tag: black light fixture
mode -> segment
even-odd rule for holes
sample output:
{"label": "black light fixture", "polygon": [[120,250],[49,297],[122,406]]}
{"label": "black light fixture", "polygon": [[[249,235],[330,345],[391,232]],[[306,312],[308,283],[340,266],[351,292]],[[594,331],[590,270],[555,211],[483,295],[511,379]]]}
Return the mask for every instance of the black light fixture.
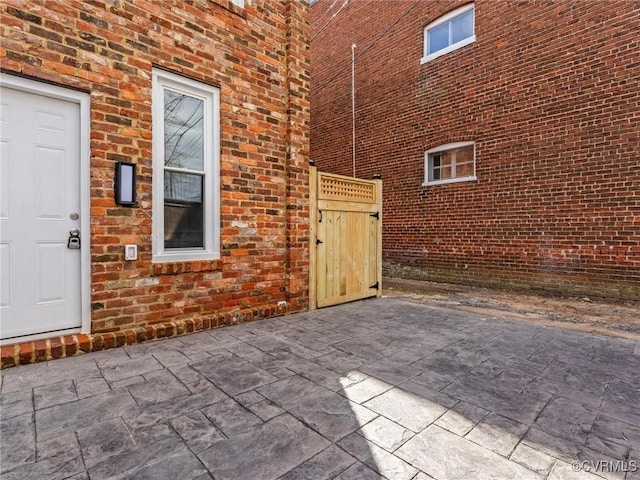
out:
{"label": "black light fixture", "polygon": [[124,206],[136,206],[136,164],[127,162],[116,162],[114,189],[116,204]]}

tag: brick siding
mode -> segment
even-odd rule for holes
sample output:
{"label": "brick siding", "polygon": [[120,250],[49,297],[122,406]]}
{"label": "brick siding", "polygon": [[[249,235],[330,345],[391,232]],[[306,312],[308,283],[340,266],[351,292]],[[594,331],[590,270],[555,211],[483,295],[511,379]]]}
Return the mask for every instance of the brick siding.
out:
{"label": "brick siding", "polygon": [[[308,7],[307,2],[250,0],[243,9],[226,0],[193,0],[37,1],[0,0],[1,33],[0,58],[2,71],[77,89],[90,93],[91,126],[91,285],[92,335],[136,329],[141,332],[156,325],[194,323],[211,327],[304,309],[308,306],[308,139],[309,117],[308,92]],[[151,262],[152,166],[151,71],[155,66],[220,88],[221,146],[221,259],[211,261],[156,263]],[[114,166],[120,160],[138,164],[137,192],[139,205],[134,209],[115,205],[113,192]],[[124,244],[138,244],[138,261],[124,261]],[[284,300],[286,307],[276,306]]]}
{"label": "brick siding", "polygon": [[[351,114],[351,45],[356,43],[356,175],[366,178],[380,172],[384,181],[383,252],[386,274],[420,278],[640,300],[640,35],[640,5],[636,2],[559,1],[503,2],[480,0],[475,2],[475,42],[421,65],[424,27],[467,1],[402,1],[386,2],[363,0],[348,3],[320,0],[311,7],[311,157],[321,170],[352,175]],[[424,152],[441,144],[475,140],[477,181],[424,187]]]}

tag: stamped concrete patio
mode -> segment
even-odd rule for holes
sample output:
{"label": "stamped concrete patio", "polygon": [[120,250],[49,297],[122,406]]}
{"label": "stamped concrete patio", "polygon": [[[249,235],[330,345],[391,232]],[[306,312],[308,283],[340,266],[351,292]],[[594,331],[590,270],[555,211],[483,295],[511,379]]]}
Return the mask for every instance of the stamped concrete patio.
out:
{"label": "stamped concrete patio", "polygon": [[640,479],[640,343],[628,340],[570,331],[407,302],[399,299],[381,298],[39,364],[15,367],[2,372],[1,409],[1,478],[6,479],[248,479],[515,479]]}

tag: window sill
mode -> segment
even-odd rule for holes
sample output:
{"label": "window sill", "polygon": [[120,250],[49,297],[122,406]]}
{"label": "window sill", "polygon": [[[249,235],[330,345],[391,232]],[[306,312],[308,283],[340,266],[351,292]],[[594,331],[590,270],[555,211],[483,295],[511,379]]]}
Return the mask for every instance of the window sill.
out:
{"label": "window sill", "polygon": [[427,182],[423,183],[422,186],[425,187],[455,183],[471,181],[473,182],[478,180],[476,176],[472,176],[468,177],[463,177],[450,179]]}
{"label": "window sill", "polygon": [[433,53],[429,55],[424,56],[420,61],[420,65],[427,63],[432,60],[439,57],[459,49],[476,41],[476,36],[472,34],[472,36],[438,51]]}
{"label": "window sill", "polygon": [[219,5],[227,10],[244,18],[247,16],[245,8],[247,2],[241,2],[242,6],[232,0],[211,0],[215,3]]}
{"label": "window sill", "polygon": [[216,271],[220,270],[222,267],[222,259],[214,259],[216,260],[200,261],[189,261],[177,262],[173,261],[161,263],[153,263],[153,276],[169,275],[173,275],[187,273],[194,273]]}

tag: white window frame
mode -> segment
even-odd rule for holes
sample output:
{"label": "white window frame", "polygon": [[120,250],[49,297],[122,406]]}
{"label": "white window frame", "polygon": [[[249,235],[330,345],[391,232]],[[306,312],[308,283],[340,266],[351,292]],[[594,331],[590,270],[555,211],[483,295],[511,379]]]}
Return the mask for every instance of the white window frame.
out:
{"label": "white window frame", "polygon": [[[220,162],[219,158],[220,146],[220,93],[218,88],[158,69],[152,69],[152,106],[153,140],[152,148],[153,164],[152,188],[153,192],[152,236],[152,262],[162,262],[211,260],[220,258]],[[165,149],[164,140],[164,89],[170,89],[203,100],[204,104],[204,167],[203,209],[204,213],[204,248],[164,248],[164,156]]]}
{"label": "white window frame", "polygon": [[[470,44],[476,41],[475,28],[475,4],[471,3],[454,10],[427,25],[424,29],[424,37],[423,56],[420,63],[423,64],[441,56]],[[458,16],[470,10],[474,10],[473,21],[473,34],[469,37],[430,54],[428,54],[428,31],[449,21]]]}
{"label": "white window frame", "polygon": [[[476,172],[476,155],[475,142],[472,141],[460,142],[446,144],[430,149],[425,152],[425,164],[424,181],[423,186],[428,186],[478,180],[477,179]],[[452,164],[452,178],[446,179],[429,181],[429,172],[431,168],[430,161],[430,156],[434,154],[440,153],[455,149],[462,148],[462,147],[473,146],[473,171],[472,175],[461,177],[455,177],[455,163]]]}

